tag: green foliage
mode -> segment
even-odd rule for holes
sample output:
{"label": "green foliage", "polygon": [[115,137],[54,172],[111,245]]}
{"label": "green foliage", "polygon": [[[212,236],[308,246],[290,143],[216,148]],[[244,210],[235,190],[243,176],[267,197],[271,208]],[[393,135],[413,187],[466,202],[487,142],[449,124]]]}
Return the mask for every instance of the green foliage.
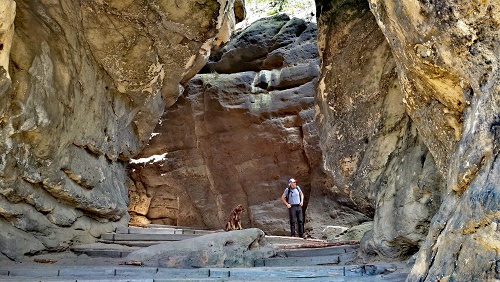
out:
{"label": "green foliage", "polygon": [[277,9],[275,9],[270,11],[266,14],[269,16],[275,15],[275,14],[279,13],[279,10]]}
{"label": "green foliage", "polygon": [[277,14],[284,13],[292,17],[307,18],[311,19],[314,15],[316,11],[316,6],[314,0],[245,0],[245,5],[247,13],[247,18],[251,23],[257,19],[273,16]]}
{"label": "green foliage", "polygon": [[247,6],[256,5],[266,5],[276,8],[269,12],[268,13],[269,15],[278,13],[283,11],[284,9],[288,4],[289,0],[246,0]]}
{"label": "green foliage", "polygon": [[219,73],[217,71],[213,70],[212,69],[211,73],[214,79],[218,79],[219,75]]}
{"label": "green foliage", "polygon": [[286,0],[280,0],[279,2],[278,0],[279,8],[278,6],[279,12],[283,11],[284,8],[288,1]]}

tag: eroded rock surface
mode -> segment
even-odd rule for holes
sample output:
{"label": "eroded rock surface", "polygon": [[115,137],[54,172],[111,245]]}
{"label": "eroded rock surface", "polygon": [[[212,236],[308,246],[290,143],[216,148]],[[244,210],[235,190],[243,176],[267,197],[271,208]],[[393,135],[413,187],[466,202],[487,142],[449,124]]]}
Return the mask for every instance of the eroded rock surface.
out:
{"label": "eroded rock surface", "polygon": [[443,179],[437,171],[434,159],[424,143],[415,124],[406,112],[403,92],[400,87],[396,61],[393,56],[389,45],[366,1],[317,1],[320,12],[318,22],[318,44],[322,58],[321,74],[316,98],[317,104],[316,124],[319,132],[325,170],[332,180],[332,185],[347,193],[361,211],[374,216],[372,236],[362,242],[366,252],[393,258],[405,257],[416,252],[427,234],[431,217],[438,209],[443,189]]}
{"label": "eroded rock surface", "polygon": [[130,157],[136,154],[147,141],[166,105],[173,104],[180,92],[180,85],[194,75],[206,63],[211,47],[227,39],[235,22],[232,1],[183,1],[181,5],[173,6],[167,1],[142,2],[118,1],[67,1],[55,4],[49,1],[15,1],[1,0],[0,5],[0,106],[2,143],[0,147],[0,238],[1,252],[12,259],[44,250],[62,250],[75,243],[92,241],[103,232],[112,230],[114,226],[128,224],[128,201],[125,166]]}
{"label": "eroded rock surface", "polygon": [[131,164],[132,178],[130,192],[132,221],[141,224],[156,223],[203,226],[213,229],[221,229],[233,208],[241,203],[246,209],[242,216],[243,228],[258,227],[270,235],[289,235],[288,211],[280,199],[289,178],[293,177],[299,180],[299,185],[306,195],[306,230],[319,233],[327,225],[338,224],[349,226],[368,220],[366,216],[356,211],[350,200],[338,191],[330,188],[328,179],[320,168],[321,154],[318,144],[318,137],[314,123],[314,96],[318,73],[318,57],[316,45],[316,25],[299,19],[280,15],[260,20],[238,34],[209,60],[204,73],[195,76],[189,83],[184,94],[175,105],[166,110],[148,145],[140,154],[147,159]]}
{"label": "eroded rock surface", "polygon": [[274,250],[266,242],[265,235],[262,230],[255,228],[226,232],[220,232],[180,241],[168,242],[140,249],[129,254],[123,261],[138,262],[145,266],[179,268],[225,267],[252,267],[256,259],[268,258],[274,255]]}
{"label": "eroded rock surface", "polygon": [[[498,240],[498,157],[498,74],[499,18],[498,1],[469,2],[465,1],[415,1],[369,0],[369,8],[374,15],[380,30],[376,28],[365,1],[317,1],[320,14],[318,39],[323,61],[318,93],[319,111],[317,118],[326,169],[340,187],[345,187],[358,205],[364,205],[366,210],[375,209],[374,228],[363,240],[363,250],[387,257],[401,257],[421,249],[408,281],[464,281],[497,279],[499,275],[496,267]],[[379,61],[378,67],[369,68],[389,48],[392,52]],[[342,75],[335,75],[340,68]]]}
{"label": "eroded rock surface", "polygon": [[499,188],[498,149],[500,140],[498,136],[499,94],[500,89],[499,70],[500,1],[473,2],[467,1],[442,1],[438,2],[420,1],[401,2],[372,0],[370,4],[379,24],[389,41],[398,65],[402,88],[405,94],[406,108],[435,159],[438,167],[444,174],[446,181],[446,193],[439,211],[433,218],[429,234],[421,250],[408,281],[434,281],[440,279],[452,281],[493,280],[499,277],[499,271],[494,262],[498,260],[499,237],[497,227],[499,220],[498,206]]}

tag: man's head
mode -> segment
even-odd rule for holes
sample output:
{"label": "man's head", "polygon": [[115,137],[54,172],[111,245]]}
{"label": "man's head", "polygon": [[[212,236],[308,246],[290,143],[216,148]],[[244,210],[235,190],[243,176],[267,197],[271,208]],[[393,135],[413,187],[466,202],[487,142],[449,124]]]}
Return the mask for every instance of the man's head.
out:
{"label": "man's head", "polygon": [[290,186],[293,187],[297,186],[296,185],[296,181],[297,182],[294,178],[290,178],[292,179],[288,179],[290,180],[288,181]]}

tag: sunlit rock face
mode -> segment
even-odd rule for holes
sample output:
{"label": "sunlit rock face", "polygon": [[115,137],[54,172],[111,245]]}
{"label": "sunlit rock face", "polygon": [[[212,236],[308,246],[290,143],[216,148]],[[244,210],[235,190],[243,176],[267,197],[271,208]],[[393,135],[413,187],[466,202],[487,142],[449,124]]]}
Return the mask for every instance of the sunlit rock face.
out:
{"label": "sunlit rock face", "polygon": [[[183,95],[175,105],[166,110],[147,147],[141,152],[141,156],[151,158],[132,162],[131,167],[132,184],[130,191],[132,222],[137,224],[158,223],[201,226],[221,230],[231,210],[240,203],[247,209],[243,214],[243,228],[257,227],[269,234],[289,235],[288,211],[280,199],[290,177],[296,178],[306,197],[306,228],[310,233],[319,232],[327,225],[353,226],[369,218],[353,209],[352,202],[336,190],[330,189],[329,180],[320,168],[321,154],[318,144],[318,137],[314,122],[314,95],[317,82],[319,60],[316,43],[316,25],[283,15],[259,20],[233,37],[222,49],[211,57],[202,74],[198,74],[189,82]],[[344,202],[343,208],[339,203]]]}
{"label": "sunlit rock face", "polygon": [[23,255],[46,250],[63,250],[73,243],[94,241],[96,237],[118,225],[126,225],[129,218],[127,213],[128,201],[126,182],[125,163],[140,150],[147,141],[166,105],[173,104],[180,92],[180,85],[194,75],[205,63],[212,46],[227,39],[235,22],[231,1],[183,1],[181,5],[172,6],[169,1],[142,2],[122,1],[66,1],[55,3],[48,1],[18,1],[0,0],[0,103],[2,144],[0,150],[0,251],[10,258],[16,259]]}
{"label": "sunlit rock face", "polygon": [[405,97],[406,109],[436,161],[438,167],[446,179],[446,195],[438,212],[433,218],[429,234],[420,252],[408,281],[491,281],[499,278],[498,253],[500,238],[497,225],[500,219],[498,208],[500,193],[499,146],[500,84],[499,80],[500,12],[500,1],[397,1],[371,0],[370,5],[379,25],[390,43],[398,67],[398,72]]}
{"label": "sunlit rock face", "polygon": [[430,219],[438,209],[443,191],[443,178],[437,170],[435,161],[413,121],[406,112],[403,93],[399,81],[397,64],[391,52],[391,46],[378,26],[367,1],[318,1],[318,45],[322,59],[321,70],[316,97],[317,104],[316,119],[324,161],[323,167],[332,180],[332,185],[350,196],[357,208],[374,217],[372,230],[363,240],[362,249],[367,253],[393,258],[403,258],[415,253],[423,242],[429,228]]}
{"label": "sunlit rock face", "polygon": [[[319,109],[317,118],[326,169],[335,176],[335,180],[353,195],[365,195],[374,200],[368,208],[375,208],[374,229],[365,236],[362,246],[364,251],[390,257],[398,257],[421,248],[414,267],[407,281],[487,281],[499,278],[497,249],[499,245],[498,226],[499,171],[498,150],[500,140],[498,136],[499,97],[498,60],[500,3],[496,1],[411,1],[369,0],[369,7],[380,29],[357,35],[360,26],[365,30],[375,25],[362,20],[368,4],[362,1],[317,1],[320,15],[318,41],[323,61],[318,91]],[[374,61],[382,45],[391,50],[393,56],[387,56],[384,69],[395,64],[393,80],[398,82],[392,93],[393,99],[384,98],[384,104],[391,100],[396,101],[388,109],[402,117],[393,130],[404,124],[397,138],[396,146],[383,146],[387,162],[373,154],[372,140],[380,140],[385,126],[370,126],[384,120],[385,113],[372,114],[378,106],[362,104],[364,115],[359,115],[353,131],[344,121],[369,92],[373,102],[385,92],[372,87],[363,78],[377,81],[375,73],[364,75],[361,61]],[[333,74],[339,68],[364,83],[344,83],[350,77],[343,74],[342,80]],[[363,164],[367,160],[380,160],[374,163],[385,168],[381,173]],[[364,180],[376,179],[373,185],[356,185],[359,175]],[[345,51],[356,47],[358,56],[350,60]],[[370,45],[382,32],[386,41]],[[402,235],[389,241],[391,233]],[[346,61],[350,63],[349,67],[341,68]],[[343,158],[336,155],[351,152]],[[354,36],[359,42],[352,44]],[[424,242],[421,237],[428,232]],[[345,135],[350,141],[344,142]]]}

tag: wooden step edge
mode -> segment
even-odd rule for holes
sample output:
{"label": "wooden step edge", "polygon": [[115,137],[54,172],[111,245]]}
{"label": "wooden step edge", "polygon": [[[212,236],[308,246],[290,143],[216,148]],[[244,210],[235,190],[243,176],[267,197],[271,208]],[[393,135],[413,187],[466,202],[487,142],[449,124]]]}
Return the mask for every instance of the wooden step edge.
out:
{"label": "wooden step edge", "polygon": [[117,234],[190,234],[203,235],[215,233],[218,231],[207,230],[191,229],[166,228],[151,228],[131,227],[116,227],[113,232]]}
{"label": "wooden step edge", "polygon": [[154,245],[156,245],[167,242],[178,242],[176,241],[118,241],[120,242],[106,240],[100,239],[98,239],[98,242],[106,244],[117,244],[125,246],[134,247],[148,247]]}
{"label": "wooden step edge", "polygon": [[301,243],[303,244],[297,243],[298,244],[277,243],[273,244],[274,248],[277,249],[294,249],[315,248],[321,248],[333,246],[354,245],[359,245],[359,241],[346,241],[342,242],[328,242],[306,243]]}
{"label": "wooden step edge", "polygon": [[193,230],[191,229],[200,230],[209,230],[208,228],[204,227],[186,226],[167,225],[155,224],[142,225],[138,225],[130,224],[129,222],[129,227],[133,227],[150,228],[169,228],[180,229]]}

